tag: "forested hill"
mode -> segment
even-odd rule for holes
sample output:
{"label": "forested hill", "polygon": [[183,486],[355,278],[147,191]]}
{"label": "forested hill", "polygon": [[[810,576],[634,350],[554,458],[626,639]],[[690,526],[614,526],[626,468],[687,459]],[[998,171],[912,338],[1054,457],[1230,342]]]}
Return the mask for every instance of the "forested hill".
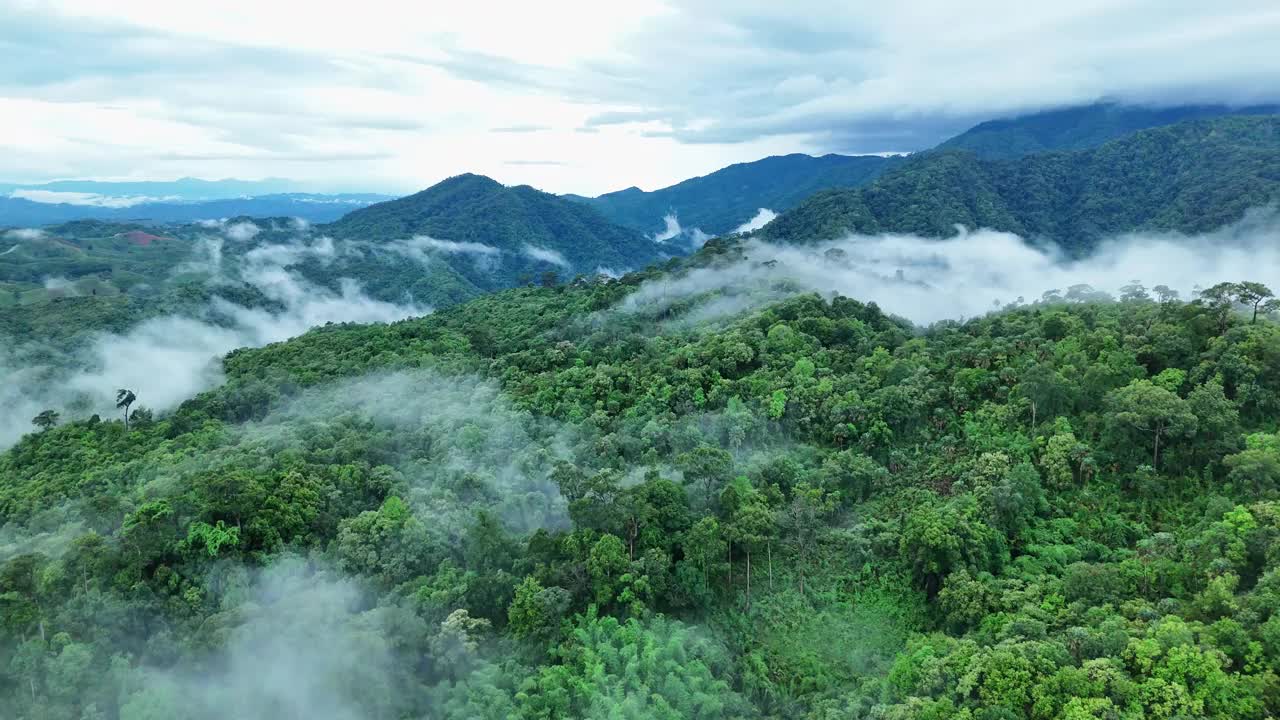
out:
{"label": "forested hill", "polygon": [[[339,239],[378,242],[425,237],[444,242],[433,247],[442,254],[453,256],[449,264],[481,289],[490,290],[516,285],[520,277],[554,270],[562,276],[594,273],[599,267],[620,271],[641,268],[662,257],[661,248],[640,233],[611,223],[593,208],[525,186],[507,187],[485,176],[464,173],[413,195],[361,209],[319,229]],[[477,264],[475,260],[487,258],[494,262]]]}
{"label": "forested hill", "polygon": [[[284,708],[306,717],[561,718],[740,718],[1258,718],[1280,714],[1280,436],[1280,325],[1235,310],[1256,289],[1226,284],[1189,304],[1129,287],[1122,303],[1044,304],[922,331],[855,300],[799,295],[750,313],[706,320],[718,298],[681,294],[679,279],[651,270],[619,281],[509,290],[418,319],[389,324],[324,326],[288,342],[234,352],[224,360],[227,382],[161,417],[144,410],[148,388],[139,386],[131,420],[37,418],[42,429],[0,456],[0,709],[13,718],[264,718]],[[738,250],[718,242],[688,262],[712,268]]]}
{"label": "forested hill", "polygon": [[1141,130],[1188,121],[1236,115],[1265,115],[1280,112],[1276,105],[1235,107],[1216,105],[1197,105],[1166,107],[1148,107],[1115,103],[1099,103],[1047,111],[1011,118],[986,121],[955,137],[940,144],[937,149],[968,150],[986,159],[1011,159],[1034,153],[1088,149]]}
{"label": "forested hill", "polygon": [[802,242],[829,239],[848,231],[860,233],[899,232],[935,237],[952,235],[956,224],[1014,232],[1030,239],[1054,241],[1073,253],[1085,252],[1100,239],[1118,233],[1143,230],[1209,231],[1239,219],[1246,210],[1280,200],[1280,115],[1231,117],[1189,122],[1145,130],[1088,150],[1033,154],[1013,160],[985,160],[968,151],[942,150],[919,154],[865,188],[821,192],[767,225],[763,232],[769,239]]}
{"label": "forested hill", "polygon": [[595,208],[614,222],[653,235],[665,230],[665,216],[674,214],[685,229],[696,228],[712,236],[729,233],[751,220],[762,207],[777,212],[787,210],[818,190],[862,186],[901,160],[872,156],[825,155],[818,158],[800,153],[732,165],[704,176],[690,179],[649,193],[634,187],[593,198],[565,196]]}

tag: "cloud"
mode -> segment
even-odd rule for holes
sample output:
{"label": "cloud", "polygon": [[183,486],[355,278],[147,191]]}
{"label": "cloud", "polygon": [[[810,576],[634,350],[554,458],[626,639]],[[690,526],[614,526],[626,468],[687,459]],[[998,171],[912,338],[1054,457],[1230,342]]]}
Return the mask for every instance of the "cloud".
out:
{"label": "cloud", "polygon": [[524,124],[522,125],[515,125],[490,128],[490,132],[497,133],[514,133],[519,134],[541,132],[552,129],[549,125],[531,124]]}
{"label": "cloud", "polygon": [[78,295],[75,281],[65,277],[58,276],[44,278],[43,285],[46,290],[61,295]]}
{"label": "cloud", "polygon": [[[445,15],[384,0],[369,0],[359,13],[312,12],[293,0],[264,5],[237,1],[178,13],[146,3],[7,4],[1,38],[9,61],[0,84],[0,112],[7,122],[3,148],[10,175],[25,178],[105,176],[303,176],[318,184],[408,189],[406,182],[425,183],[467,170],[495,174],[504,182],[594,195],[618,185],[661,186],[736,162],[789,152],[877,152],[918,150],[986,118],[1106,99],[1143,103],[1277,101],[1280,55],[1272,51],[1280,12],[1267,0],[1244,0],[1224,8],[1201,3],[1041,3],[1012,12],[1003,0],[958,5],[935,0],[877,6],[807,2],[783,6],[758,0],[640,0],[630,3],[551,2],[529,9],[503,6],[504,28],[493,28],[493,4],[471,4]],[[527,149],[528,132],[537,132],[540,155],[568,165],[507,165]],[[248,8],[255,27],[231,20]],[[627,167],[627,182],[617,181],[617,168]]]}
{"label": "cloud", "polygon": [[47,236],[46,231],[34,228],[19,228],[9,230],[4,233],[4,238],[20,241],[32,241],[42,239]]}
{"label": "cloud", "polygon": [[227,238],[234,241],[243,242],[250,240],[261,232],[261,228],[252,222],[247,221],[244,221],[223,227],[223,231]]}
{"label": "cloud", "polygon": [[556,160],[506,160],[503,164],[514,166],[544,166],[561,167],[569,164],[565,162]]}
{"label": "cloud", "polygon": [[392,252],[403,256],[424,266],[430,266],[437,255],[460,255],[472,257],[478,266],[487,267],[501,254],[498,248],[474,242],[443,240],[422,235],[407,239],[375,244],[371,243],[361,244],[360,248],[376,252]]}
{"label": "cloud", "polygon": [[679,221],[677,214],[673,211],[665,215],[663,219],[665,226],[663,230],[649,237],[654,243],[666,243],[678,239],[686,239],[694,249],[702,246],[711,237],[698,228],[684,229]]}
{"label": "cloud", "polygon": [[[1267,50],[1280,25],[1280,11],[1262,0],[1234,5],[1229,13],[1190,4],[1174,8],[1152,1],[1111,4],[1042,5],[1021,11],[1016,20],[992,23],[1007,10],[996,1],[961,7],[936,0],[900,5],[795,8],[762,1],[673,2],[672,12],[649,18],[621,39],[612,58],[592,63],[572,85],[582,96],[639,109],[602,114],[590,121],[593,126],[622,122],[658,123],[664,128],[653,133],[688,143],[734,143],[770,136],[800,136],[832,151],[917,150],[989,117],[1111,98],[1131,102],[1213,102],[1248,103],[1280,98],[1264,79],[1280,71],[1280,58]],[[1196,56],[1194,66],[1180,60]]]}
{"label": "cloud", "polygon": [[1070,260],[1057,250],[1034,246],[1016,235],[989,230],[961,231],[951,238],[936,240],[906,235],[849,236],[809,245],[776,245],[750,240],[743,245],[743,259],[724,265],[695,269],[679,277],[649,281],[622,303],[623,311],[650,313],[693,300],[693,306],[680,322],[699,322],[727,318],[801,292],[836,293],[864,302],[875,302],[887,311],[921,324],[979,316],[1018,301],[1033,302],[1052,289],[1064,292],[1071,286],[1085,284],[1096,290],[1113,294],[1134,280],[1151,287],[1164,283],[1190,298],[1195,289],[1224,281],[1256,280],[1280,291],[1280,214],[1274,209],[1254,211],[1241,221],[1215,232],[1190,237],[1171,233],[1136,233],[1111,238],[1085,259]]}
{"label": "cloud", "polygon": [[[354,580],[326,568],[317,568],[303,558],[287,557],[257,572],[241,567],[223,569],[230,588],[205,590],[218,595],[231,616],[218,620],[227,639],[202,668],[186,665],[165,669],[142,667],[135,671],[130,694],[122,699],[122,714],[153,713],[210,720],[228,715],[253,720],[284,716],[347,720],[365,718],[367,708],[387,705],[388,678],[396,676],[393,622],[398,616],[389,608],[366,609],[374,595]],[[236,587],[249,579],[249,587]]]}
{"label": "cloud", "polygon": [[114,196],[85,192],[56,191],[33,189],[17,189],[10,192],[10,197],[45,204],[65,204],[107,208],[126,208],[145,203],[162,202],[178,200],[174,197],[130,196]]}
{"label": "cloud", "polygon": [[767,208],[759,208],[758,212],[751,219],[734,229],[731,233],[745,233],[760,229],[777,217],[777,213]]}
{"label": "cloud", "polygon": [[0,401],[7,409],[0,421],[0,447],[6,447],[31,430],[30,419],[44,409],[59,409],[67,419],[95,413],[113,417],[115,390],[126,386],[139,394],[138,405],[163,412],[222,381],[221,357],[235,348],[266,345],[293,337],[325,323],[366,323],[391,322],[432,312],[429,307],[384,302],[367,297],[354,280],[341,279],[336,290],[316,287],[288,267],[309,258],[332,259],[337,253],[331,238],[321,237],[309,242],[300,239],[290,244],[268,244],[253,249],[235,263],[223,260],[221,238],[208,238],[200,245],[202,257],[181,269],[209,273],[211,284],[246,283],[275,305],[272,309],[242,306],[215,296],[206,308],[189,314],[163,316],[147,320],[123,333],[100,333],[79,357],[66,359],[59,368],[30,359],[43,355],[37,342],[0,352],[0,371],[15,381],[0,387]]}
{"label": "cloud", "polygon": [[560,266],[566,269],[571,269],[571,264],[565,259],[563,255],[554,250],[526,244],[522,249],[522,253],[527,257],[536,261],[543,262]]}

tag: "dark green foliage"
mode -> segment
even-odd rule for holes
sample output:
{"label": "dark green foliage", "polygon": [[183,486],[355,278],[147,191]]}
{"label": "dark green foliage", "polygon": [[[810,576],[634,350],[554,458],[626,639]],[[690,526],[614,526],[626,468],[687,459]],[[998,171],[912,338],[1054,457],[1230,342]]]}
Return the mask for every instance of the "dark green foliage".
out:
{"label": "dark green foliage", "polygon": [[[186,710],[205,720],[204,702],[259,702],[234,673],[252,665],[250,630],[287,646],[309,611],[327,606],[328,655],[347,656],[376,687],[343,686],[339,702],[444,717],[909,717],[1090,717],[1147,708],[1150,717],[1262,717],[1275,712],[1277,662],[1280,449],[1267,409],[1276,405],[1280,330],[1267,319],[1218,314],[1213,302],[1038,306],[916,334],[867,305],[800,296],[716,330],[655,331],[648,318],[611,310],[631,287],[613,283],[509,291],[424,318],[386,326],[321,328],[291,342],[231,354],[226,385],[125,434],[122,420],[67,423],[30,436],[0,458],[0,518],[17,530],[0,563],[4,700],[23,719],[42,708],[95,708],[112,718]],[[225,574],[237,565],[275,577],[288,547],[362,580],[364,604],[324,606],[357,591],[293,569],[268,606],[241,605],[246,581]],[[180,672],[213,652],[226,665],[205,680],[209,694],[190,701]],[[1167,333],[1180,333],[1183,350],[1160,351]],[[536,488],[558,484],[564,507]],[[350,672],[326,661],[312,675]]]}
{"label": "dark green foliage", "polygon": [[634,187],[593,198],[567,196],[572,199],[592,206],[612,221],[651,235],[664,230],[664,216],[675,213],[684,228],[697,228],[712,236],[728,233],[753,218],[761,207],[780,212],[790,209],[815,192],[832,188],[852,188],[865,184],[902,161],[897,157],[831,155],[817,157],[794,154],[732,165],[704,176],[690,179],[649,193]]}
{"label": "dark green foliage", "polygon": [[615,281],[579,281],[513,289],[395,324],[322,326],[290,341],[234,351],[223,360],[226,382],[164,414],[124,403],[118,416],[49,424],[0,455],[0,707],[7,718],[94,718],[312,716],[505,718],[647,717],[892,718],[1270,717],[1280,712],[1280,329],[1266,311],[1237,313],[1235,300],[1266,297],[1265,288],[1229,282],[1183,304],[1132,286],[1121,303],[1043,303],[969,321],[918,329],[858,300],[799,295],[709,326],[690,321],[698,298],[652,314],[624,304],[641,283],[739,256],[741,241],[719,240],[694,256]]}
{"label": "dark green foliage", "polygon": [[1265,205],[1280,198],[1280,116],[1231,117],[1183,123],[1139,132],[1087,150],[1041,153],[1008,160],[987,160],[963,150],[938,150],[919,154],[864,188],[820,192],[770,224],[763,233],[770,239],[797,242],[827,240],[849,231],[860,233],[912,233],[928,237],[952,236],[956,225],[1013,232],[1034,241],[1055,242],[1072,253],[1083,254],[1103,238],[1130,231],[1208,232],[1240,219],[1248,209]]}
{"label": "dark green foliage", "polygon": [[[419,234],[450,242],[478,243],[502,251],[495,263],[478,262],[476,257],[445,258],[450,266],[478,288],[490,290],[516,285],[519,277],[555,269],[570,276],[576,273],[592,274],[601,266],[618,270],[640,268],[660,258],[659,248],[636,232],[610,223],[598,211],[526,186],[508,188],[484,176],[462,175],[444,181],[420,193],[355,211],[320,230],[340,239],[379,241],[410,238]],[[565,267],[527,255],[528,246],[558,253],[570,264]]]}
{"label": "dark green foliage", "polygon": [[1013,118],[987,121],[938,145],[940,149],[970,150],[984,159],[1010,159],[1041,152],[1088,149],[1141,130],[1188,121],[1235,115],[1263,115],[1277,113],[1276,106],[1231,107],[1214,105],[1178,106],[1163,108],[1105,103],[1053,110]]}

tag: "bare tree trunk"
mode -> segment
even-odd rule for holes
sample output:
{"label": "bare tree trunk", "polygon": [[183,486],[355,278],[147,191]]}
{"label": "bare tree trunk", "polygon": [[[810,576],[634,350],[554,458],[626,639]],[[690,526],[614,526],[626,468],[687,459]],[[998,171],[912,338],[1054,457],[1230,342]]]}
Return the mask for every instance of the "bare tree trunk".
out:
{"label": "bare tree trunk", "polygon": [[747,612],[750,612],[751,604],[751,552],[749,546],[746,551],[746,595],[747,599],[746,608]]}
{"label": "bare tree trunk", "polygon": [[772,560],[771,551],[771,540],[767,541],[768,578],[770,593],[773,589]]}
{"label": "bare tree trunk", "polygon": [[702,565],[704,573],[704,591],[709,591],[709,565],[706,559],[706,553],[704,548],[701,555],[702,559]]}
{"label": "bare tree trunk", "polygon": [[1159,467],[1159,448],[1161,431],[1157,430],[1154,435],[1153,469],[1158,471]]}
{"label": "bare tree trunk", "polygon": [[732,547],[732,541],[727,544],[728,550],[728,567],[727,571],[728,585],[731,592],[734,586],[733,577]]}

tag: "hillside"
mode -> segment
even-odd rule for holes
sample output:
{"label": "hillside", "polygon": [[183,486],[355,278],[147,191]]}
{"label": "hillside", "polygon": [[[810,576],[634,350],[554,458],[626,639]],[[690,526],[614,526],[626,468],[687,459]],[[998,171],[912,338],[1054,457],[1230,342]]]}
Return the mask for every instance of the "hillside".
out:
{"label": "hillside", "polygon": [[467,174],[453,177],[419,193],[351,212],[340,220],[318,229],[338,239],[379,242],[426,237],[438,242],[431,247],[466,279],[485,291],[507,287],[549,271],[565,277],[596,272],[600,267],[616,271],[639,268],[661,258],[660,248],[639,233],[610,223],[600,213],[586,206],[526,186],[506,187],[484,176]]}
{"label": "hillside", "polygon": [[1055,242],[1072,252],[1083,252],[1108,235],[1143,230],[1209,231],[1241,218],[1246,210],[1280,200],[1280,115],[1194,121],[1142,131],[1088,150],[1034,154],[1012,160],[985,160],[968,151],[942,150],[919,154],[865,188],[818,193],[762,230],[766,238],[796,242],[829,239],[849,230],[859,233],[911,233],[932,237],[951,236],[957,223],[970,228],[984,227],[1016,233],[1030,239]]}
{"label": "hillside", "polygon": [[[237,707],[305,707],[351,717],[532,718],[596,717],[599,707],[627,706],[634,718],[992,717],[1137,717],[1157,699],[1169,717],[1260,718],[1280,713],[1280,566],[1273,547],[1280,534],[1280,446],[1273,415],[1280,402],[1279,327],[1214,300],[1151,302],[1143,291],[1122,303],[1040,305],[924,332],[856,300],[802,295],[711,323],[696,319],[717,298],[680,292],[682,276],[650,271],[615,282],[510,290],[404,323],[324,326],[293,340],[225,357],[226,382],[165,416],[145,411],[146,385],[129,426],[112,416],[47,426],[0,456],[0,705],[17,717],[76,716],[216,718]],[[718,242],[681,266],[711,269],[739,250]]]}
{"label": "hillside", "polygon": [[1016,117],[986,121],[955,137],[941,143],[937,149],[950,150],[968,150],[985,159],[1011,159],[1034,153],[1088,149],[1144,129],[1175,124],[1181,122],[1236,115],[1265,115],[1280,112],[1277,106],[1232,107],[1220,105],[1191,105],[1159,108],[1111,103],[1100,103],[1041,112]]}
{"label": "hillside", "polygon": [[707,175],[690,179],[669,187],[649,192],[632,188],[591,198],[567,196],[597,209],[613,222],[638,230],[652,236],[665,230],[664,216],[674,213],[684,228],[697,228],[712,236],[728,233],[751,220],[762,207],[779,213],[789,209],[811,194],[824,189],[861,186],[899,162],[899,158],[831,155],[815,157],[799,153],[732,165]]}

